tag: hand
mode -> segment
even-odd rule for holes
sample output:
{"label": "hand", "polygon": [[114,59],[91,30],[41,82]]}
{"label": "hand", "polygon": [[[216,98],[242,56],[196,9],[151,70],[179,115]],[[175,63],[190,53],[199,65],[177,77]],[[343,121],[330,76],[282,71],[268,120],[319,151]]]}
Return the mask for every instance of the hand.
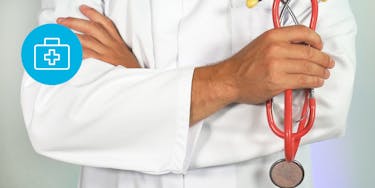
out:
{"label": "hand", "polygon": [[[315,88],[323,86],[325,80],[329,78],[330,74],[329,69],[333,68],[335,63],[330,56],[322,52],[323,45],[320,36],[312,30],[304,26],[293,26],[271,30],[266,32],[248,45],[228,60],[224,62],[223,68],[231,71],[233,82],[237,91],[237,97],[235,102],[241,103],[260,104],[288,89],[292,89]],[[309,45],[301,45],[301,42],[308,44]]]}
{"label": "hand", "polygon": [[83,48],[83,58],[95,58],[111,64],[116,66],[119,65],[129,68],[138,68],[140,67],[135,56],[134,55],[131,50],[123,40],[113,22],[108,18],[104,16],[94,9],[89,7],[85,5],[80,6],[80,10],[89,20],[82,19],[69,17],[67,18],[58,18],[57,23],[68,27],[83,34],[77,34]]}

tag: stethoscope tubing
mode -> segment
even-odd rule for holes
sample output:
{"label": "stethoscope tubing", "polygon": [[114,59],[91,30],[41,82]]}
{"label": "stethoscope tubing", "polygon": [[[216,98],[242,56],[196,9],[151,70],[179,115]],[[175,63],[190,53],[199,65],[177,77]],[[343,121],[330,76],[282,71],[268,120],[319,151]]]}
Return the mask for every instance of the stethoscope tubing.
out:
{"label": "stethoscope tubing", "polygon": [[[316,101],[312,94],[312,89],[305,89],[305,99],[301,115],[301,120],[299,120],[299,125],[296,133],[293,133],[293,108],[292,110],[293,102],[293,90],[289,89],[284,92],[284,131],[280,130],[276,124],[273,117],[272,108],[272,99],[268,100],[266,104],[267,113],[267,117],[268,123],[271,129],[276,135],[284,140],[285,153],[285,157],[287,161],[293,161],[299,146],[300,140],[304,136],[310,131],[313,126],[315,120],[316,110]],[[279,28],[281,27],[279,11],[281,0],[274,0],[272,11],[273,23],[275,28]],[[309,26],[312,30],[316,30],[318,15],[318,0],[311,0],[312,13]],[[307,116],[307,112],[309,108],[308,119]]]}

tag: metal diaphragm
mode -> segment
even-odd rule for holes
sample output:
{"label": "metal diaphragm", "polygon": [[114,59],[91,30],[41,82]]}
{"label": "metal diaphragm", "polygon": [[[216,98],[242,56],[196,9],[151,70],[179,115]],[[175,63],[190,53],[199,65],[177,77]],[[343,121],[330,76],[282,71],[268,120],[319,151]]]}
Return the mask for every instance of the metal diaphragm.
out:
{"label": "metal diaphragm", "polygon": [[302,166],[299,162],[295,161],[287,161],[284,159],[280,159],[282,160],[277,161],[271,166],[270,171],[270,177],[272,182],[277,186],[281,188],[292,188],[296,187],[301,184],[304,178],[304,170]]}

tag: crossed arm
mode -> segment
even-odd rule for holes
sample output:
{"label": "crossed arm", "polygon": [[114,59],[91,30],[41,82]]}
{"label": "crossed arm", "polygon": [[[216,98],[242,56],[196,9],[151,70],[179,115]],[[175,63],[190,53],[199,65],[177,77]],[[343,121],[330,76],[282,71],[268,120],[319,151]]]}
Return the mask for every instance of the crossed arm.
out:
{"label": "crossed arm", "polygon": [[[195,68],[192,84],[190,119],[190,126],[214,113],[229,104],[235,103],[260,104],[287,89],[314,88],[323,86],[325,80],[329,78],[330,74],[329,69],[333,68],[335,63],[330,56],[321,51],[323,46],[320,36],[308,28],[303,26],[294,26],[275,30],[271,30],[266,32],[250,43],[236,54],[227,59],[209,66]],[[83,46],[84,58],[95,58],[116,66],[123,66],[129,68],[140,68],[136,58],[131,50],[123,40],[118,31],[114,23],[108,18],[102,15],[94,9],[83,5],[79,9],[89,20],[74,18],[58,18],[57,23],[64,25],[74,30],[81,32],[83,34],[77,34]],[[297,44],[302,42],[309,44],[309,46]]]}

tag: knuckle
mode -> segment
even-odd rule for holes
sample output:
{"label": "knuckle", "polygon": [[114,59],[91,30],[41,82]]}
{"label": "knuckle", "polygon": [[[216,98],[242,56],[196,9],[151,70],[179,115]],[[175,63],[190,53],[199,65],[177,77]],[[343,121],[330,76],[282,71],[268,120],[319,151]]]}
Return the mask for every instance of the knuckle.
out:
{"label": "knuckle", "polygon": [[319,38],[315,32],[311,32],[311,30],[308,35],[310,35],[307,37],[309,37],[311,41],[316,42],[316,44],[319,44],[320,43],[320,39]]}
{"label": "knuckle", "polygon": [[306,59],[310,59],[313,58],[314,54],[314,52],[313,48],[309,46],[305,46],[304,51]]}
{"label": "knuckle", "polygon": [[90,35],[94,35],[95,33],[99,33],[103,32],[104,28],[103,28],[102,24],[101,24],[98,22],[91,22],[90,25],[91,30],[90,28],[88,32]]}
{"label": "knuckle", "polygon": [[113,22],[113,20],[106,16],[105,15],[104,19],[107,24],[114,25]]}
{"label": "knuckle", "polygon": [[268,55],[272,55],[277,53],[281,50],[281,46],[279,44],[273,43],[271,44],[269,44],[266,48],[266,54]]}
{"label": "knuckle", "polygon": [[299,76],[298,80],[298,84],[299,84],[301,88],[314,88],[322,86],[323,82],[322,84],[322,79],[317,77],[304,75],[300,75],[302,76]]}
{"label": "knuckle", "polygon": [[277,63],[269,63],[268,65],[269,67],[266,74],[267,74],[267,84],[268,88],[275,88],[278,84],[279,79],[278,74],[278,72],[274,70],[278,70],[276,69]]}
{"label": "knuckle", "polygon": [[277,85],[277,83],[271,78],[270,78],[265,82],[265,86],[264,84],[266,90],[268,93],[272,93],[275,89]]}
{"label": "knuckle", "polygon": [[304,61],[303,66],[305,70],[305,73],[313,73],[314,71],[314,67],[309,63],[305,62]]}
{"label": "knuckle", "polygon": [[101,24],[97,22],[91,22],[91,27],[96,28],[100,28],[101,26]]}
{"label": "knuckle", "polygon": [[84,35],[77,35],[79,39],[82,44],[82,45],[87,42],[87,37]]}
{"label": "knuckle", "polygon": [[303,26],[302,28],[303,32],[304,32],[310,36],[311,38],[314,34],[313,30],[306,26]]}
{"label": "knuckle", "polygon": [[323,42],[321,36],[314,31],[312,30],[310,30],[309,37],[310,39],[316,43],[317,44],[315,44],[318,49],[322,49],[323,45]]}
{"label": "knuckle", "polygon": [[84,35],[80,35],[80,38],[84,41],[90,40],[89,39],[89,37],[87,35],[83,34]]}
{"label": "knuckle", "polygon": [[323,86],[324,82],[324,80],[320,78],[314,77],[314,81],[313,82],[315,83],[313,83],[316,87],[320,87]]}
{"label": "knuckle", "polygon": [[297,25],[296,28],[298,30],[301,32],[306,33],[310,32],[310,29],[307,27],[303,25]]}
{"label": "knuckle", "polygon": [[274,95],[277,89],[275,84],[271,82],[266,82],[264,89],[265,92],[271,95]]}
{"label": "knuckle", "polygon": [[304,25],[300,25],[299,30],[300,28],[301,32],[305,33],[306,37],[312,39],[316,38],[316,33],[310,28]]}
{"label": "knuckle", "polygon": [[312,77],[302,76],[301,80],[303,80],[302,86],[303,85],[307,87],[312,87],[314,88],[323,86],[324,82],[324,80],[320,78],[316,77]]}
{"label": "knuckle", "polygon": [[88,45],[92,45],[93,43],[93,38],[92,37],[88,35],[84,35],[83,38],[82,42],[83,40],[83,44]]}
{"label": "knuckle", "polygon": [[267,66],[267,70],[269,74],[271,74],[275,72],[277,71],[275,70],[278,70],[279,61],[277,59],[273,58],[272,57],[269,61],[268,59]]}
{"label": "knuckle", "polygon": [[271,41],[276,39],[276,36],[275,36],[277,32],[277,31],[276,29],[272,29],[267,31],[263,34],[263,37],[267,40],[271,40]]}
{"label": "knuckle", "polygon": [[104,24],[106,28],[112,29],[112,30],[116,28],[115,25],[115,24],[112,19],[111,19],[107,17],[105,17],[105,19]]}
{"label": "knuckle", "polygon": [[300,77],[299,75],[298,81],[299,85],[303,86],[308,85],[309,81],[308,82],[308,77],[301,75]]}

